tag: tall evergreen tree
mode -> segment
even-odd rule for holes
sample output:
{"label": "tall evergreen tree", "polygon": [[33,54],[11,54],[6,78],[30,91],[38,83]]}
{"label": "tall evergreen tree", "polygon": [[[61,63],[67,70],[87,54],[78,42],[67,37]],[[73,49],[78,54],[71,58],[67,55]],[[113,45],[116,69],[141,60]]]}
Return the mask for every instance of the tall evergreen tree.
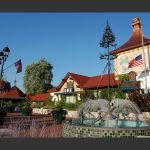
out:
{"label": "tall evergreen tree", "polygon": [[27,66],[26,71],[25,69],[24,82],[24,88],[27,94],[35,95],[36,94],[48,92],[46,91],[52,87],[51,83],[53,78],[53,74],[52,72],[53,66],[44,59],[42,59],[40,60],[36,63],[33,62],[31,65]]}
{"label": "tall evergreen tree", "polygon": [[106,57],[106,58],[108,62],[107,61],[108,76],[108,100],[109,100],[111,99],[110,94],[110,72],[111,68],[110,63],[110,55],[109,51],[110,47],[116,46],[116,44],[114,44],[115,40],[115,35],[114,35],[108,22],[107,20],[106,26],[104,30],[103,37],[102,35],[102,40],[100,40],[100,47],[102,47],[106,49],[107,49],[107,54],[101,56],[104,56],[100,58],[105,59],[105,55]]}
{"label": "tall evergreen tree", "polygon": [[112,47],[110,46],[114,46],[117,44],[114,44],[115,40],[115,35],[114,35],[110,26],[108,22],[107,20],[106,26],[104,30],[103,36],[102,37],[102,41],[101,39],[99,45],[100,43],[100,47],[107,48]]}

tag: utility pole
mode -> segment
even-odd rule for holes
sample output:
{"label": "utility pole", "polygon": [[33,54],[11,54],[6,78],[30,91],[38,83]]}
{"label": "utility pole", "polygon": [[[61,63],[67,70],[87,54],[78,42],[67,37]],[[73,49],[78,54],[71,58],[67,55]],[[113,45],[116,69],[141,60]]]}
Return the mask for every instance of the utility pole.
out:
{"label": "utility pole", "polygon": [[[0,81],[2,81],[4,69],[3,70],[4,64],[6,61],[10,52],[10,49],[7,47],[5,47],[0,53],[0,62],[1,68],[0,77]],[[2,85],[0,90],[1,94],[3,90]]]}

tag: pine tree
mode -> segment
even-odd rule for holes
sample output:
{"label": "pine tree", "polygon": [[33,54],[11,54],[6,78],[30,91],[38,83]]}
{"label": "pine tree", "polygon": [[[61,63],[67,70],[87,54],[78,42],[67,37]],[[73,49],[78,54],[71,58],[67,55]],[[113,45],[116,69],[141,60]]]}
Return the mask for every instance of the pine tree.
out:
{"label": "pine tree", "polygon": [[100,47],[108,48],[112,46],[115,46],[117,44],[113,44],[115,41],[115,37],[108,22],[107,20],[106,28],[105,26],[103,37],[102,35],[102,41],[101,39],[99,45],[100,43]]}

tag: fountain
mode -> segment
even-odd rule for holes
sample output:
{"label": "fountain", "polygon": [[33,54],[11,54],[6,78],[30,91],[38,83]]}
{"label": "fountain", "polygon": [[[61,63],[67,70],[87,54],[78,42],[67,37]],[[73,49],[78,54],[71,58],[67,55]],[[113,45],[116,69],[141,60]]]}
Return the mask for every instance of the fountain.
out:
{"label": "fountain", "polygon": [[[138,116],[142,113],[141,112],[137,105],[132,102],[128,100],[115,99],[110,102],[109,101],[104,99],[93,100],[89,100],[84,103],[79,107],[78,112],[78,118],[74,119],[70,122],[66,121],[63,126],[63,137],[129,137],[146,136],[150,136],[150,123],[145,121],[141,121]],[[133,113],[135,115],[134,119],[129,118],[129,113]]]}

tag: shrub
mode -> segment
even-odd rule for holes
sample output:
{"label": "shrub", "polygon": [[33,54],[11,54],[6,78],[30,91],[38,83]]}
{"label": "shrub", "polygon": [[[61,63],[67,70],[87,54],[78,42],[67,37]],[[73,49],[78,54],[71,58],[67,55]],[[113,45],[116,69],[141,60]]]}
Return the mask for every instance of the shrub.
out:
{"label": "shrub", "polygon": [[27,116],[33,115],[32,114],[32,110],[31,103],[28,99],[24,99],[26,100],[21,102],[21,107],[22,115]]}
{"label": "shrub", "polygon": [[84,103],[87,99],[94,99],[95,98],[94,95],[94,91],[92,90],[84,90],[86,91],[82,91],[80,94],[81,99]]}
{"label": "shrub", "polygon": [[77,110],[77,109],[81,103],[82,102],[77,102],[75,103],[66,103],[64,104],[64,108],[68,110]]}
{"label": "shrub", "polygon": [[54,108],[55,107],[55,103],[53,101],[52,102],[50,98],[49,100],[45,102],[45,104],[44,108],[50,109],[48,108]]}
{"label": "shrub", "polygon": [[6,109],[7,112],[12,112],[14,108],[14,103],[13,105],[12,101],[7,101],[6,103],[5,101]]}
{"label": "shrub", "polygon": [[59,101],[56,106],[55,109],[54,109],[50,112],[52,113],[53,119],[56,123],[60,123],[64,120],[65,120],[67,112],[68,111],[64,110],[64,103],[61,101]]}
{"label": "shrub", "polygon": [[142,90],[138,91],[136,91],[128,92],[128,96],[129,100],[133,101],[134,102],[138,105],[141,110],[142,111],[146,111],[144,112],[150,111],[150,94],[149,90],[148,93],[144,93],[144,91]]}
{"label": "shrub", "polygon": [[[125,93],[122,91],[121,91],[119,87],[115,88],[110,88],[110,94],[111,100],[114,98],[126,99],[126,93]],[[101,89],[101,93],[100,98],[104,99],[108,99],[108,89],[107,88],[105,89]]]}

